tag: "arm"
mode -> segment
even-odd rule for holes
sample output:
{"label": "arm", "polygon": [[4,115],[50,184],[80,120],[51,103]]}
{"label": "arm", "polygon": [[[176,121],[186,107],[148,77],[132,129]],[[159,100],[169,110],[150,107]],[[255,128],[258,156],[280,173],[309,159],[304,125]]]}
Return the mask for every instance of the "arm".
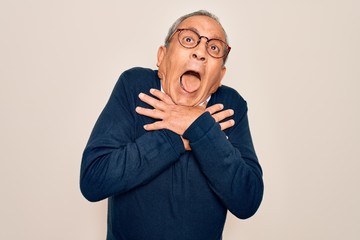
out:
{"label": "arm", "polygon": [[98,119],[83,154],[80,176],[80,187],[83,194],[89,201],[98,201],[113,195],[123,193],[148,182],[178,160],[179,156],[185,151],[181,138],[176,134],[168,130],[163,130],[147,132],[138,137],[135,136],[136,124],[138,120],[134,109],[136,104],[134,99],[137,99],[137,94],[127,86],[126,78],[123,74],[116,85],[108,102]]}
{"label": "arm", "polygon": [[[190,147],[199,163],[201,169],[208,180],[209,184],[212,189],[219,197],[227,208],[235,215],[240,218],[247,218],[253,215],[258,208],[261,202],[263,194],[263,190],[262,171],[257,159],[253,145],[249,128],[246,103],[237,93],[231,92],[223,93],[223,100],[232,104],[234,111],[230,109],[223,110],[222,104],[216,104],[205,109],[201,109],[198,107],[188,107],[175,105],[167,95],[158,91],[154,90],[150,92],[160,100],[158,100],[146,95],[140,95],[141,100],[151,105],[155,109],[137,108],[136,111],[140,114],[145,115],[160,120],[151,124],[143,126],[148,130],[170,129],[183,137],[185,143],[190,143]],[[235,125],[233,119],[227,120],[226,118],[231,117],[234,113]],[[223,131],[228,132],[228,139]]]}
{"label": "arm", "polygon": [[191,148],[197,159],[204,174],[207,178],[210,186],[219,197],[227,208],[236,216],[243,219],[250,217],[256,212],[261,202],[263,194],[263,188],[262,171],[257,159],[251,138],[248,122],[247,113],[247,108],[242,109],[244,110],[236,109],[235,125],[229,132],[228,139],[223,131],[221,131],[220,127],[208,113],[201,115],[187,130],[184,134],[184,138],[189,140]]}

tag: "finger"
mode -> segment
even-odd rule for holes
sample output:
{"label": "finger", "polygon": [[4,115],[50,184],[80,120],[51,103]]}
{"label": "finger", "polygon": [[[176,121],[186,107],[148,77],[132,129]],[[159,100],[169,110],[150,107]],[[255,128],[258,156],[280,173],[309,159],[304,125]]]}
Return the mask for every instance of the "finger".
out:
{"label": "finger", "polygon": [[146,94],[142,93],[140,93],[139,96],[140,99],[144,102],[148,104],[154,108],[157,109],[163,110],[165,107],[164,103],[163,102],[156,99]]}
{"label": "finger", "polygon": [[183,140],[184,147],[186,151],[191,151],[191,146],[190,148],[189,140],[185,139],[181,136],[182,142]]}
{"label": "finger", "polygon": [[150,124],[147,124],[143,126],[145,130],[150,131],[158,130],[162,129],[166,128],[165,127],[162,121],[158,121]]}
{"label": "finger", "polygon": [[235,125],[235,121],[231,119],[232,120],[230,120],[220,123],[221,130],[224,130],[229,128]]}
{"label": "finger", "polygon": [[150,89],[150,93],[154,96],[158,98],[164,102],[168,104],[174,104],[174,103],[170,97],[171,96],[169,96],[165,93],[157,89],[152,89],[154,88]]}
{"label": "finger", "polygon": [[151,109],[140,107],[136,107],[135,110],[138,114],[149,117],[156,119],[163,119],[164,115],[164,113],[163,112],[156,109]]}
{"label": "finger", "polygon": [[216,104],[211,106],[207,108],[206,107],[206,111],[208,111],[211,115],[217,112],[222,110],[224,108],[223,104]]}
{"label": "finger", "polygon": [[212,113],[212,117],[216,120],[214,121],[219,122],[223,120],[228,117],[231,117],[234,113],[235,112],[231,109],[229,109],[213,114]]}

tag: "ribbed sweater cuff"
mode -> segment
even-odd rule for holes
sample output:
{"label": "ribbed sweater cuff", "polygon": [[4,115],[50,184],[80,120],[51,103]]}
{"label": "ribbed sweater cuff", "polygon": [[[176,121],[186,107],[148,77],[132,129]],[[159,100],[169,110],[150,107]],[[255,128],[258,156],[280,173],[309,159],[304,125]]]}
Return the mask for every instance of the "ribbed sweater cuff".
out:
{"label": "ribbed sweater cuff", "polygon": [[172,146],[178,155],[180,155],[185,152],[185,148],[180,136],[172,131],[170,130],[165,129],[163,130],[165,134],[169,139],[171,143]]}
{"label": "ribbed sweater cuff", "polygon": [[188,129],[184,132],[183,137],[191,142],[195,142],[203,137],[214,125],[215,121],[214,119],[209,112],[205,112],[192,123]]}

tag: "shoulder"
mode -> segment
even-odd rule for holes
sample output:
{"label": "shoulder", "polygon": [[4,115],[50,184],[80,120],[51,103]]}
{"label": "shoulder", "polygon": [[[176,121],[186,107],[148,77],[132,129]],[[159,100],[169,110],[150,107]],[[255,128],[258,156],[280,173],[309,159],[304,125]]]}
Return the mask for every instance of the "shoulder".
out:
{"label": "shoulder", "polygon": [[156,88],[160,83],[156,70],[154,70],[147,68],[138,67],[134,67],[123,72],[120,76],[117,83],[115,88],[123,88],[129,91],[134,92],[132,91],[138,92],[145,91],[151,88]]}
{"label": "shoulder", "polygon": [[128,83],[138,84],[140,83],[144,84],[148,83],[153,82],[157,79],[158,79],[157,72],[158,71],[147,68],[138,67],[134,67],[123,72],[120,76],[119,80],[121,81],[125,81]]}
{"label": "shoulder", "polygon": [[228,119],[232,118],[235,122],[235,126],[231,128],[223,130],[228,137],[234,132],[242,132],[248,128],[248,122],[247,118],[248,108],[246,100],[241,96],[239,92],[232,88],[227,86],[223,86],[219,87],[217,91],[212,95],[216,95],[215,103],[220,103],[224,105],[224,109],[231,109],[234,111],[234,115]]}
{"label": "shoulder", "polygon": [[246,100],[242,97],[238,91],[228,86],[224,85],[222,85],[213,95],[215,102],[216,103],[220,103],[224,104],[224,108],[240,109],[239,108],[246,110],[247,106]]}
{"label": "shoulder", "polygon": [[121,74],[120,78],[123,77],[130,79],[134,79],[150,77],[154,77],[154,75],[157,75],[156,71],[148,68],[138,67],[134,67],[125,71]]}

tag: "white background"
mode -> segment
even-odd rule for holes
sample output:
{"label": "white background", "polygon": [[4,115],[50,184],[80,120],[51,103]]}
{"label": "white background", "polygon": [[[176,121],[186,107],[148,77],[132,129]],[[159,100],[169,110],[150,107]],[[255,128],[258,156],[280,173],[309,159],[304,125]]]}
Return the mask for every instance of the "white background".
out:
{"label": "white background", "polygon": [[169,27],[179,16],[200,9],[206,9],[216,14],[227,31],[232,49],[227,65],[228,71],[223,83],[237,89],[248,102],[250,122],[255,146],[264,171],[265,191],[263,202],[256,216],[244,221],[229,215],[224,234],[224,240],[250,239],[254,240],[359,239],[360,197],[360,106],[360,56],[360,0],[267,0],[201,1],[187,0],[174,2],[155,0],[151,1],[35,0],[0,0],[0,141],[1,153],[0,182],[1,195],[0,214],[0,239],[84,239],[88,240],[105,239],[106,223],[106,201],[91,204],[83,198],[79,189],[79,172],[82,152],[94,123],[105,104],[119,75],[126,69],[136,66],[155,68],[157,48],[162,44]]}

